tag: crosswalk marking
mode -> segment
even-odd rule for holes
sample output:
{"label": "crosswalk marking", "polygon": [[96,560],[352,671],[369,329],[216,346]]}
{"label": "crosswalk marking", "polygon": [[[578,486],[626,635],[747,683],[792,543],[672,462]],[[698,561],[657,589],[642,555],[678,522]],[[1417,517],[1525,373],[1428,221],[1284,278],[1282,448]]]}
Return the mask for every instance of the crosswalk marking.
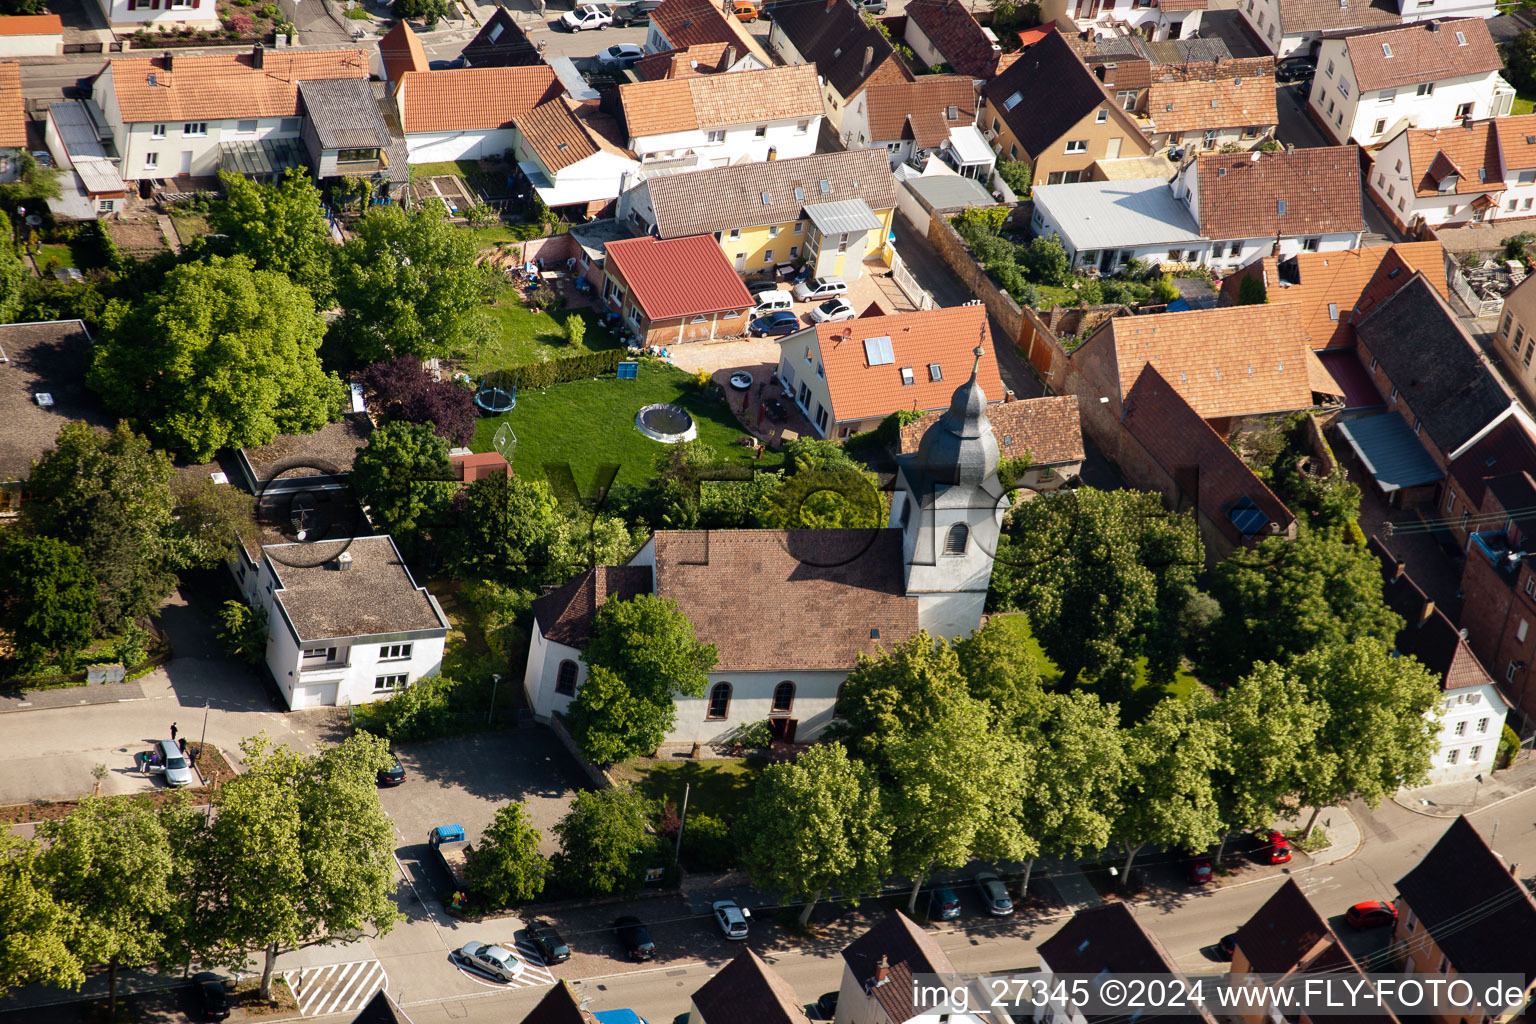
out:
{"label": "crosswalk marking", "polygon": [[552,972],[544,963],[541,956],[532,945],[522,942],[516,942],[515,947],[520,958],[525,962],[527,969],[517,983],[523,986],[546,985],[553,985],[556,979]]}
{"label": "crosswalk marking", "polygon": [[357,1010],[378,991],[386,986],[388,980],[381,962],[376,959],[304,968],[298,971],[285,972],[285,977],[296,998],[301,1016],[309,1017]]}

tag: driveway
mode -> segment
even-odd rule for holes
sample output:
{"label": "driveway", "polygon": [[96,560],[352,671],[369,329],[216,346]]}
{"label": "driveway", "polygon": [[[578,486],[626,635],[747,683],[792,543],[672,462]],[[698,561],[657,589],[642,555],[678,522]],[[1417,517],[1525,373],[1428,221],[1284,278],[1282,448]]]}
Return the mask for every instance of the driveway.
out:
{"label": "driveway", "polygon": [[1277,90],[1278,123],[1276,134],[1278,141],[1300,148],[1315,148],[1333,145],[1332,141],[1327,137],[1306,110],[1306,100],[1302,95],[1303,82],[1279,83]]}

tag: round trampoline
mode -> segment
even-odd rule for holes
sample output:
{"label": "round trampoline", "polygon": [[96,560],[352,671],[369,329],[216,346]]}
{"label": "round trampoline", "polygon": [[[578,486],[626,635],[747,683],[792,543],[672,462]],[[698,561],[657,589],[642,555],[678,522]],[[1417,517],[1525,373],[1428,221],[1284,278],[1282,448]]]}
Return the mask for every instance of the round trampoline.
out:
{"label": "round trampoline", "polygon": [[643,407],[636,415],[636,426],[646,436],[661,443],[674,444],[697,438],[697,427],[689,413],[674,404],[653,404]]}
{"label": "round trampoline", "polygon": [[495,415],[511,411],[516,405],[516,390],[515,385],[511,392],[482,382],[476,392],[473,400],[475,405],[486,415]]}

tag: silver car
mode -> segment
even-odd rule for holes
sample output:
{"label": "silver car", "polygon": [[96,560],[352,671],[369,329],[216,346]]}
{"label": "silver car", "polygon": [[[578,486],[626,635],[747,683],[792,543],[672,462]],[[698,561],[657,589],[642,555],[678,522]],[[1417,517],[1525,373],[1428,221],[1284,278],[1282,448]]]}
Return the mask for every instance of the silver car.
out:
{"label": "silver car", "polygon": [[164,777],[167,785],[178,788],[194,784],[195,778],[190,763],[174,740],[164,740],[157,743],[164,766]]}
{"label": "silver car", "polygon": [[976,872],[975,879],[989,914],[996,916],[1008,916],[1014,912],[1014,904],[1002,879],[995,873],[988,871]]}
{"label": "silver car", "polygon": [[749,935],[748,912],[733,901],[726,900],[713,903],[715,918],[725,937],[730,940],[745,940]]}
{"label": "silver car", "polygon": [[500,946],[471,941],[451,954],[452,959],[469,968],[485,974],[496,980],[507,982],[516,982],[526,970],[526,964],[510,951]]}

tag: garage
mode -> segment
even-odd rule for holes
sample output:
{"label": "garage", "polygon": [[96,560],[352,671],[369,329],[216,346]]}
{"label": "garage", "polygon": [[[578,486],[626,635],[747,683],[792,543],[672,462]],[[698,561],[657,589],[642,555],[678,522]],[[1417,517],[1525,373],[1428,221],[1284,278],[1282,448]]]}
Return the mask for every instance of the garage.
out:
{"label": "garage", "polygon": [[323,706],[334,706],[337,702],[338,681],[295,686],[293,693],[293,698],[290,705],[292,710]]}

